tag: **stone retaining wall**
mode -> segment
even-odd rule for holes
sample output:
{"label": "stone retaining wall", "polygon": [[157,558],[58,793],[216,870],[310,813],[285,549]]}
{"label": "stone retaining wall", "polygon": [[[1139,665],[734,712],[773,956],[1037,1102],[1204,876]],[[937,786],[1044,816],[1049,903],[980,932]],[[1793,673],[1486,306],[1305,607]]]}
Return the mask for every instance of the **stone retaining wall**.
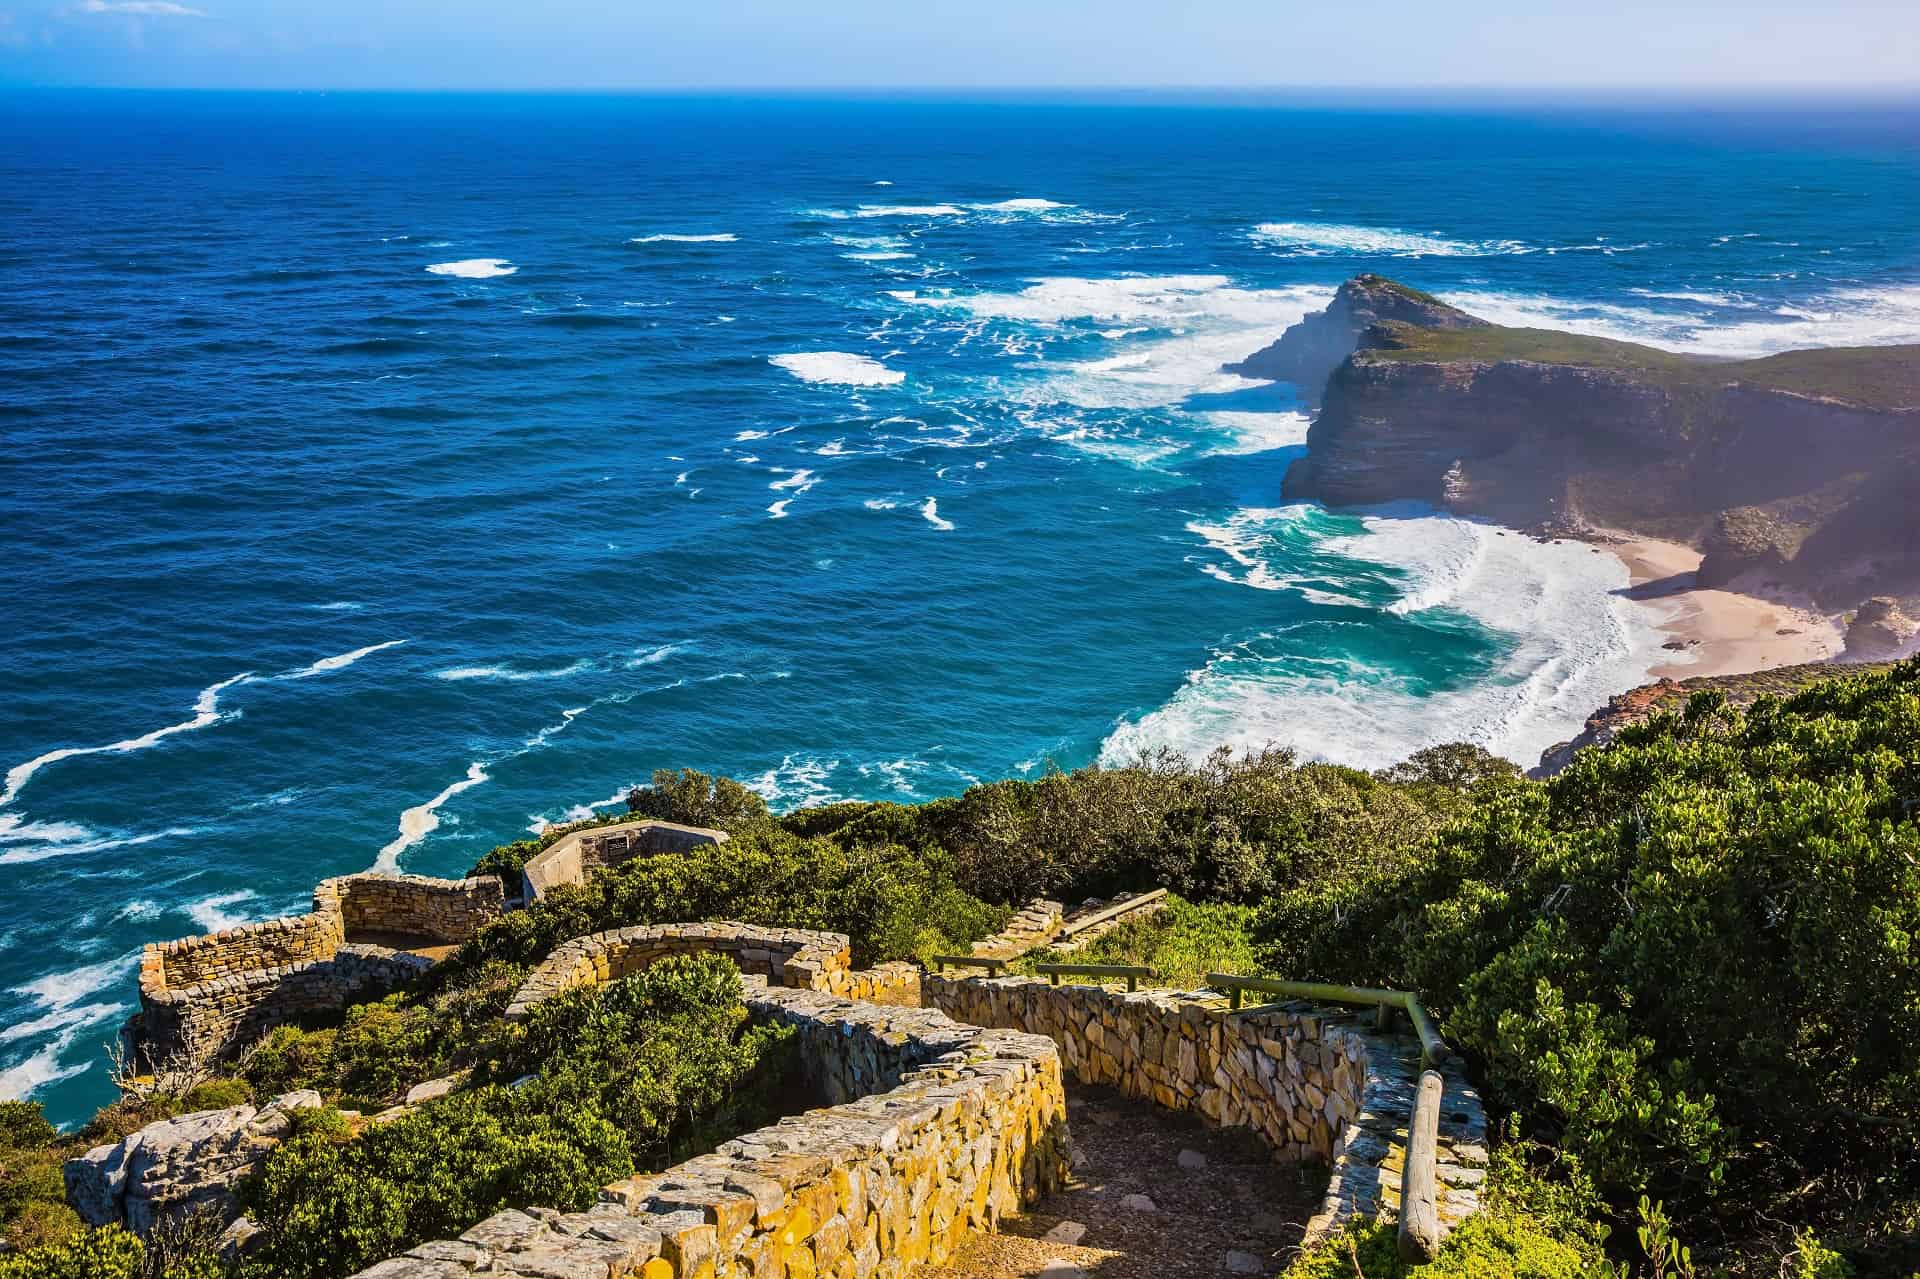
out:
{"label": "stone retaining wall", "polygon": [[[1377,1031],[1362,1014],[1301,1004],[1231,1011],[1226,1000],[1210,992],[1143,991],[1132,993],[1095,985],[1051,985],[1039,978],[951,978],[929,973],[922,980],[923,999],[960,1022],[1042,1033],[1059,1047],[1067,1072],[1083,1083],[1108,1085],[1171,1110],[1192,1111],[1215,1125],[1250,1127],[1280,1159],[1324,1161],[1333,1172],[1327,1199],[1308,1235],[1321,1238],[1354,1216],[1396,1212],[1406,1130],[1421,1067],[1419,1043],[1411,1035]],[[1484,1115],[1478,1097],[1456,1067],[1445,1067],[1439,1162],[1442,1222],[1451,1225],[1476,1210],[1486,1157]]]}
{"label": "stone retaining wall", "polygon": [[573,987],[605,983],[631,975],[670,955],[715,952],[728,955],[744,973],[768,978],[773,984],[826,992],[862,1002],[917,1008],[920,1004],[920,970],[910,963],[894,962],[863,970],[849,970],[850,944],[845,934],[801,929],[769,928],[729,921],[632,926],[579,938],[558,947],[527,979],[504,1014],[510,1021],[524,1018],[536,1004]]}
{"label": "stone retaining wall", "polygon": [[151,1063],[165,1060],[183,1065],[206,1065],[232,1054],[277,1024],[387,993],[431,966],[432,959],[387,945],[351,941],[356,934],[448,945],[463,941],[503,911],[501,885],[492,877],[459,880],[370,874],[326,879],[314,891],[312,913],[241,926],[208,935],[145,946],[140,967],[140,1011],[127,1028],[136,1058]]}
{"label": "stone retaining wall", "polygon": [[659,1174],[636,1177],[607,1187],[593,1209],[569,1215],[539,1208],[498,1213],[455,1240],[427,1244],[361,1272],[355,1279],[461,1279],[474,1274],[537,1279],[579,1275],[665,1279],[900,1279],[914,1265],[947,1261],[968,1228],[994,1230],[1002,1217],[1051,1193],[1065,1175],[1068,1149],[1060,1059],[1052,1043],[1039,1036],[959,1025],[935,1010],[877,1007],[748,978],[747,1002],[754,1016],[795,1026],[807,1073],[827,1095],[850,1100],[780,1121]]}
{"label": "stone retaining wall", "polygon": [[650,819],[584,829],[565,836],[527,861],[522,872],[523,898],[530,903],[561,884],[582,884],[594,874],[639,856],[660,853],[683,853],[701,845],[726,843],[727,832]]}

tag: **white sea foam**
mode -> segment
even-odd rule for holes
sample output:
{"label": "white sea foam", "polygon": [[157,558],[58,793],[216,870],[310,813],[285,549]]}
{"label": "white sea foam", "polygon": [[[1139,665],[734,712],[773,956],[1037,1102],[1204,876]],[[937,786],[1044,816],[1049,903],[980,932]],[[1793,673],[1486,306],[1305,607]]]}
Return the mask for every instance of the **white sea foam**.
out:
{"label": "white sea foam", "polygon": [[136,951],[40,977],[11,989],[13,993],[30,996],[40,1007],[55,1010],[67,1009],[112,989],[137,968],[141,951]]}
{"label": "white sea foam", "polygon": [[880,511],[896,509],[899,504],[897,500],[884,498],[872,498],[863,501],[863,506],[869,510]]}
{"label": "white sea foam", "polygon": [[343,669],[373,653],[403,645],[408,642],[403,639],[376,643],[339,655],[321,659],[305,667],[288,672],[278,678],[291,679],[305,679]]}
{"label": "white sea foam", "polygon": [[1446,293],[1446,301],[1502,325],[1549,328],[1646,344],[1674,351],[1728,357],[1756,357],[1788,350],[1835,346],[1887,345],[1920,342],[1920,284],[1875,288],[1842,288],[1809,299],[1802,306],[1777,308],[1770,314],[1732,323],[1715,322],[1693,313],[1600,303],[1531,294],[1469,290]]}
{"label": "white sea foam", "polygon": [[[1379,627],[1381,620],[1326,621],[1307,626],[1296,639],[1280,634],[1224,645],[1164,706],[1118,728],[1102,746],[1102,759],[1112,764],[1162,744],[1195,756],[1221,745],[1245,750],[1276,741],[1315,757],[1367,768],[1384,766],[1438,742],[1465,740],[1530,766],[1548,746],[1576,735],[1593,706],[1640,681],[1662,659],[1657,611],[1616,594],[1629,580],[1619,560],[1579,543],[1549,543],[1446,517],[1395,513],[1368,517],[1359,536],[1325,538],[1312,553],[1347,559],[1344,570],[1323,565],[1329,577],[1351,582],[1372,564],[1397,570],[1397,597],[1380,607],[1377,618],[1397,617],[1401,626],[1451,628],[1466,619],[1501,637],[1506,653],[1495,671],[1452,688],[1424,686],[1405,671],[1370,667],[1362,658],[1345,655],[1338,632],[1341,626]],[[1290,506],[1195,529],[1244,572],[1214,572],[1225,580],[1262,589],[1300,589],[1306,584],[1296,524],[1315,508]],[[1367,608],[1359,599],[1322,600]]]}
{"label": "white sea foam", "polygon": [[1465,240],[1448,238],[1443,235],[1388,227],[1301,221],[1260,223],[1250,234],[1252,239],[1265,246],[1285,249],[1295,256],[1360,255],[1407,257],[1430,256],[1461,257],[1501,256],[1535,251],[1515,240]]}
{"label": "white sea foam", "polygon": [[194,703],[194,714],[190,719],[154,730],[139,736],[100,746],[60,748],[14,766],[5,775],[4,787],[0,787],[0,807],[10,804],[33,776],[47,765],[71,758],[104,753],[126,753],[147,749],[172,736],[201,729],[236,715],[240,712],[221,712],[218,705],[221,694],[230,688],[254,678],[253,672],[245,672],[201,689]]}
{"label": "white sea foam", "polygon": [[883,262],[909,260],[916,256],[907,252],[895,250],[873,250],[847,253],[841,256],[849,260],[871,262]]}
{"label": "white sea foam", "polygon": [[1310,416],[1304,412],[1288,410],[1262,412],[1221,410],[1208,412],[1202,415],[1207,423],[1222,432],[1225,441],[1206,450],[1211,455],[1244,455],[1303,445],[1311,422]]}
{"label": "white sea foam", "polygon": [[0,1071],[0,1099],[12,1100],[27,1098],[43,1087],[86,1073],[96,1063],[90,1058],[65,1066],[60,1065],[61,1059],[77,1038],[79,1027],[70,1027],[49,1043],[27,1058]]}
{"label": "white sea foam", "polygon": [[190,837],[200,833],[195,828],[172,827],[161,830],[139,834],[101,834],[89,831],[87,838],[79,840],[57,840],[6,848],[0,852],[0,865],[28,864],[52,858],[84,855],[149,844],[176,838]]}
{"label": "white sea foam", "polygon": [[975,209],[985,211],[1020,212],[1040,212],[1067,208],[1072,206],[1043,198],[1016,198],[990,203],[979,203],[969,206]]}
{"label": "white sea foam", "polygon": [[928,496],[920,509],[923,518],[935,528],[942,531],[951,531],[956,527],[953,523],[943,518],[938,514],[937,503],[934,497]]}
{"label": "white sea foam", "polygon": [[625,804],[628,796],[637,784],[632,784],[618,789],[611,795],[601,800],[571,806],[556,816],[540,814],[531,815],[528,830],[536,836],[551,828],[588,820],[598,815],[600,810]]}
{"label": "white sea foam", "polygon": [[833,802],[843,798],[827,784],[827,780],[840,766],[840,760],[789,754],[779,764],[756,777],[745,780],[744,784],[778,811]]}
{"label": "white sea foam", "polygon": [[811,470],[803,468],[797,469],[770,483],[769,488],[776,490],[793,490],[797,493],[804,492],[816,485],[815,473]]}
{"label": "white sea foam", "polygon": [[230,908],[257,899],[257,893],[251,890],[237,890],[208,897],[181,907],[203,933],[212,933],[253,921],[259,916],[247,912],[234,913]]}
{"label": "white sea foam", "polygon": [[733,438],[737,442],[751,441],[768,438],[771,432],[764,430],[746,429],[737,432]]}
{"label": "white sea foam", "polygon": [[483,680],[496,680],[518,682],[567,678],[593,668],[596,663],[582,658],[564,667],[538,670],[523,670],[502,666],[482,666],[455,668],[435,672],[435,678],[450,681]]}
{"label": "white sea foam", "polygon": [[96,1004],[67,1007],[30,1021],[22,1021],[0,1029],[0,1045],[12,1043],[56,1033],[69,1028],[100,1022],[122,1013],[127,1006],[123,1004]]}
{"label": "white sea foam", "polygon": [[361,603],[349,601],[336,601],[327,603],[306,606],[317,611],[361,611],[365,606]]}
{"label": "white sea foam", "polygon": [[675,655],[689,650],[692,646],[690,642],[683,641],[665,644],[646,650],[635,649],[635,654],[626,664],[631,668],[653,665],[663,662]]}
{"label": "white sea foam", "polygon": [[775,501],[766,508],[769,514],[769,518],[776,519],[786,518],[787,510],[793,499],[789,498]]}
{"label": "white sea foam", "polygon": [[381,848],[373,869],[390,872],[398,870],[400,853],[424,839],[441,825],[439,809],[460,793],[489,780],[489,775],[480,760],[470,763],[463,778],[449,785],[427,802],[404,810],[399,820],[397,837]]}
{"label": "white sea foam", "polygon": [[155,901],[148,899],[138,899],[125,904],[116,912],[115,919],[136,922],[155,920],[165,913],[165,908]]}
{"label": "white sea foam", "polygon": [[885,205],[863,204],[852,210],[822,209],[809,210],[810,215],[839,220],[904,217],[955,217],[964,215],[965,210],[953,204],[940,203],[917,205]]}
{"label": "white sea foam", "polygon": [[733,233],[680,234],[679,233],[657,233],[632,238],[629,242],[638,244],[659,243],[729,243],[737,241],[738,236]]}
{"label": "white sea foam", "polygon": [[477,258],[428,265],[425,269],[428,273],[443,276],[470,279],[482,279],[506,276],[516,273],[518,268],[505,259],[493,258]]}
{"label": "white sea foam", "polygon": [[782,354],[770,357],[770,362],[804,381],[859,386],[887,386],[899,384],[906,378],[904,372],[889,368],[873,358],[855,353],[836,351],[818,351]]}

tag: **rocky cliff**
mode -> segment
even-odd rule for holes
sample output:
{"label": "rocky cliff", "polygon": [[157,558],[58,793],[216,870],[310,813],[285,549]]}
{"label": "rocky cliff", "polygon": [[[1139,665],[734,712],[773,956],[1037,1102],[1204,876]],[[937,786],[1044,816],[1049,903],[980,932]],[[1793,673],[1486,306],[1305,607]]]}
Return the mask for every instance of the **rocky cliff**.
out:
{"label": "rocky cliff", "polygon": [[1362,334],[1379,323],[1400,323],[1431,329],[1486,327],[1487,323],[1423,293],[1377,275],[1364,274],[1343,284],[1326,310],[1308,315],[1274,343],[1226,369],[1247,377],[1291,383],[1303,399],[1317,401],[1332,372],[1354,352]]}
{"label": "rocky cliff", "polygon": [[[1706,552],[1703,583],[1746,581],[1806,591],[1832,610],[1851,608],[1870,595],[1912,596],[1920,587],[1920,346],[1797,351],[1747,362],[1713,360],[1573,334],[1487,325],[1434,301],[1438,326],[1385,317],[1367,324],[1328,377],[1306,452],[1284,479],[1284,496],[1347,506],[1410,498],[1515,525],[1606,526],[1693,542]],[[1251,375],[1280,367],[1287,352],[1296,371],[1332,350],[1334,312],[1359,318],[1363,301],[1384,296],[1387,283],[1361,276],[1324,314],[1307,319],[1239,369]]]}

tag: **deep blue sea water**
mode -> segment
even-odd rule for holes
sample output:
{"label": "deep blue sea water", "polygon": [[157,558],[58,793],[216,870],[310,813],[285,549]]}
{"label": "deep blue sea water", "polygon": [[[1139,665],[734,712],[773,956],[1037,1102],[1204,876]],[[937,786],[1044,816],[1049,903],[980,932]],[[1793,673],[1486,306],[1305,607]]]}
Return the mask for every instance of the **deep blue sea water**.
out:
{"label": "deep blue sea water", "polygon": [[1188,752],[1274,741],[1369,767],[1460,737],[1527,761],[1656,662],[1659,638],[1612,558],[1405,508],[1338,514],[1277,499],[1307,424],[1290,391],[1220,374],[1362,270],[1382,270],[1488,316],[1724,354],[1920,338],[1920,113],[1908,107],[1580,108],[598,98],[43,94],[0,99],[0,771],[0,1095],[35,1095],[70,1123],[110,1096],[101,1048],[131,1007],[140,944],[303,908],[314,880],[379,864],[444,875],[546,820],[606,807],[656,767],[685,765],[743,778],[781,807],[836,797],[918,799],[1164,744]]}

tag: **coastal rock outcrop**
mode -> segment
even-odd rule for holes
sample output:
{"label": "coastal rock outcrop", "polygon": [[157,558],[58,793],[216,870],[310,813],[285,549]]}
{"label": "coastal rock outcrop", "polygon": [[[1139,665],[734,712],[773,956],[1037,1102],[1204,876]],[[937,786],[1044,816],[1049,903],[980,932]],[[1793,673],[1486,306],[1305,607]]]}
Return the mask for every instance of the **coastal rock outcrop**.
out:
{"label": "coastal rock outcrop", "polygon": [[1441,304],[1421,302],[1410,320],[1358,310],[1367,300],[1395,296],[1377,276],[1352,280],[1328,311],[1303,321],[1237,370],[1256,376],[1309,376],[1353,321],[1371,320],[1329,374],[1305,452],[1284,477],[1283,497],[1346,506],[1410,499],[1520,527],[1610,527],[1695,543],[1705,551],[1700,584],[1716,587],[1749,575],[1837,611],[1871,595],[1920,593],[1920,428],[1920,346],[1814,349],[1743,361],[1712,360],[1574,333],[1491,326]]}
{"label": "coastal rock outcrop", "polygon": [[1863,602],[1850,622],[1845,639],[1847,655],[1860,660],[1895,658],[1910,652],[1915,634],[1920,633],[1920,624],[1907,614],[1898,599],[1887,596],[1876,596]]}
{"label": "coastal rock outcrop", "polygon": [[96,1147],[65,1164],[64,1177],[68,1202],[89,1225],[120,1224],[145,1237],[161,1220],[207,1207],[229,1222],[239,1214],[233,1187],[292,1132],[292,1112],[322,1105],[320,1094],[307,1089],[280,1097],[261,1109],[248,1105],[184,1115],[151,1124],[117,1142]]}
{"label": "coastal rock outcrop", "polygon": [[1355,351],[1363,334],[1376,323],[1395,322],[1436,329],[1486,326],[1486,322],[1424,294],[1377,275],[1365,274],[1343,283],[1326,309],[1309,315],[1286,331],[1280,339],[1236,364],[1227,365],[1227,370],[1247,377],[1291,383],[1304,399],[1317,399],[1330,374]]}

